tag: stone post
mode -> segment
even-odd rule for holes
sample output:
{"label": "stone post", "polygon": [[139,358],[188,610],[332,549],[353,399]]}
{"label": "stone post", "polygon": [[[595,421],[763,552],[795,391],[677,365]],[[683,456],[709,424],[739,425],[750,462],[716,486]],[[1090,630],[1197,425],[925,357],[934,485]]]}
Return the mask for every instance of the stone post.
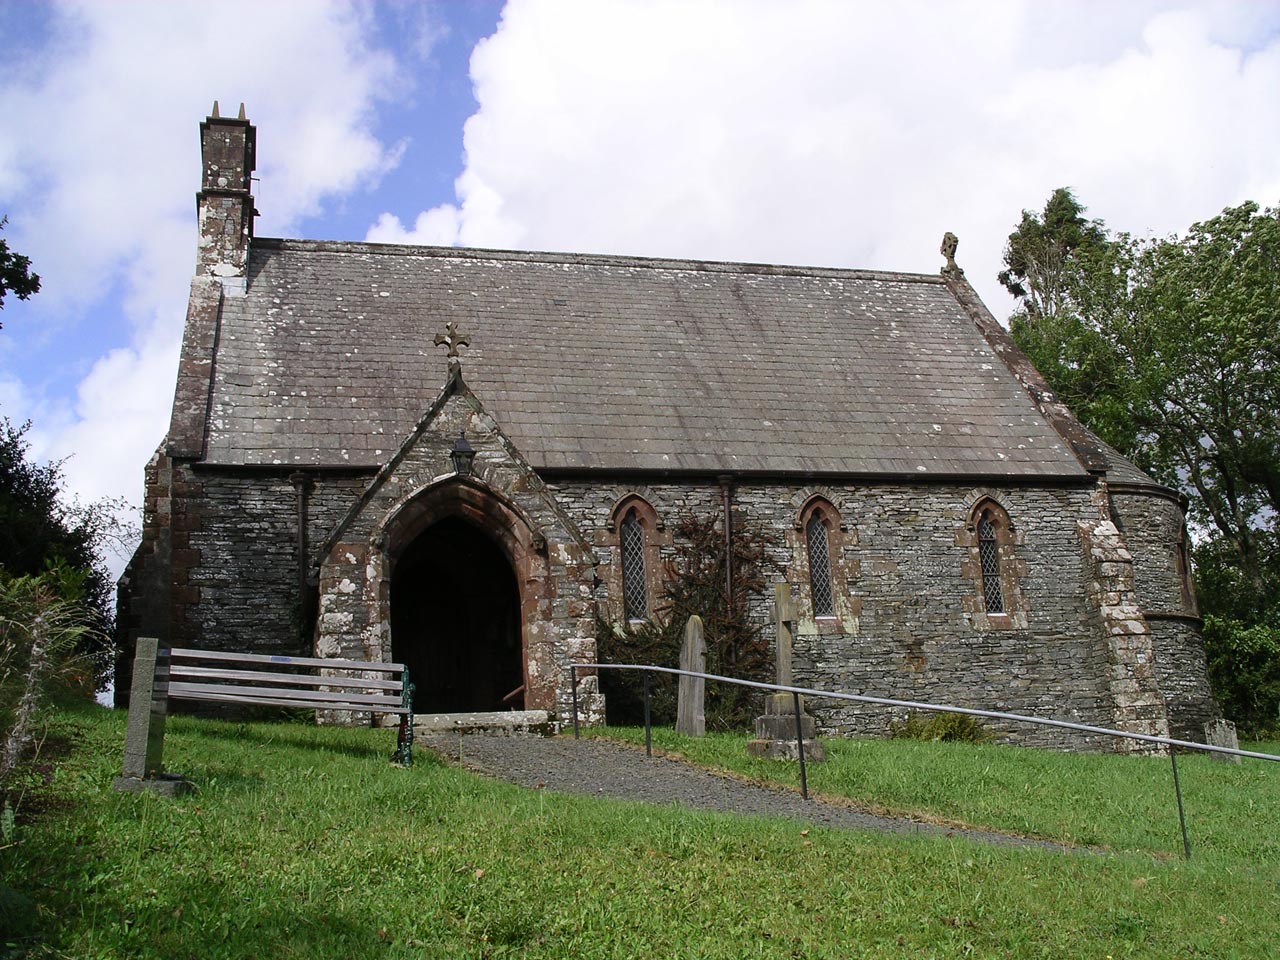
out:
{"label": "stone post", "polygon": [[185,792],[192,787],[184,778],[163,773],[163,742],[167,712],[169,673],[169,654],[167,649],[159,650],[157,638],[138,637],[132,679],[122,775],[114,781],[114,789],[126,792],[151,791],[170,796]]}
{"label": "stone post", "polygon": [[[703,678],[680,675],[678,685],[678,708],[676,728],[677,733],[697,737],[705,735],[705,682]],[[695,615],[690,617],[686,625],[679,663],[679,669],[702,673],[706,671],[703,624],[701,618]]]}
{"label": "stone post", "polygon": [[[1204,724],[1205,743],[1212,746],[1225,747],[1231,749],[1239,749],[1239,742],[1235,724],[1231,721],[1224,719],[1215,719]],[[1238,764],[1242,763],[1240,757],[1227,754],[1212,753],[1209,755],[1218,760]]]}

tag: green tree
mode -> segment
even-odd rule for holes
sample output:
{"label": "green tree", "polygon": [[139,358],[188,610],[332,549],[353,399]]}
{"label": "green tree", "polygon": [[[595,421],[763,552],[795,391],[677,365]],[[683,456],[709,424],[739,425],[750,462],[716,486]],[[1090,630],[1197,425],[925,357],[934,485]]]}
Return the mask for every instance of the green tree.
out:
{"label": "green tree", "polygon": [[[1108,235],[1100,221],[1083,221],[1081,206],[1064,190],[1054,192],[1043,218],[1027,213],[1011,238],[1001,281],[1023,301],[1010,323],[1012,335],[1063,400],[1070,404],[1084,423],[1158,479],[1186,494],[1197,539],[1196,574],[1215,689],[1225,703],[1246,704],[1257,728],[1268,714],[1274,720],[1279,690],[1275,631],[1280,625],[1280,564],[1276,561],[1280,482],[1280,211],[1248,202],[1191,227],[1183,237],[1147,239]],[[1025,251],[1056,251],[1038,260]]]}
{"label": "green tree", "polygon": [[[1134,426],[1134,446],[1128,452],[1160,479],[1188,494],[1195,523],[1207,527],[1233,549],[1235,563],[1260,594],[1264,596],[1264,557],[1280,513],[1280,269],[1280,210],[1260,210],[1256,203],[1246,203],[1191,227],[1186,237],[1137,242],[1122,236],[1123,256],[1109,258],[1116,271],[1093,286],[1101,295],[1079,301],[1117,359],[1120,376],[1115,393]],[[1085,271],[1080,278],[1086,287],[1093,278]]]}
{"label": "green tree", "polygon": [[[40,290],[40,279],[38,275],[31,272],[29,258],[10,250],[6,241],[0,236],[0,309],[3,309],[4,297],[11,292],[21,300],[25,300]],[[0,231],[7,222],[7,217],[0,217]]]}
{"label": "green tree", "polygon": [[117,505],[106,501],[87,506],[66,507],[62,500],[61,463],[39,465],[28,461],[27,424],[15,428],[6,418],[0,417],[0,572],[9,577],[34,577],[52,570],[64,571],[55,578],[64,600],[83,602],[89,611],[93,629],[85,633],[89,646],[79,652],[90,656],[98,685],[104,684],[111,668],[111,652],[108,640],[111,624],[110,581],[99,554],[104,542],[117,532],[119,525],[114,516]]}
{"label": "green tree", "polygon": [[1085,208],[1067,187],[1060,187],[1052,193],[1041,215],[1025,209],[1017,229],[1009,235],[1003,258],[1005,269],[998,274],[998,279],[1010,293],[1021,301],[1021,312],[1032,318],[1059,316],[1068,306],[1073,288],[1074,262],[1078,255],[1103,248],[1107,243],[1105,225],[1099,220],[1086,220],[1083,215]]}
{"label": "green tree", "polygon": [[1010,319],[1011,335],[1057,392],[1084,422],[1119,448],[1129,450],[1137,440],[1120,394],[1125,371],[1103,331],[1089,322],[1092,301],[1113,298],[1126,277],[1128,246],[1112,241],[1102,220],[1084,218],[1085,208],[1065,186],[1053,191],[1041,215],[1025,209],[1018,227],[1010,234],[1003,256],[1005,267],[997,279],[1019,300],[1019,308]]}

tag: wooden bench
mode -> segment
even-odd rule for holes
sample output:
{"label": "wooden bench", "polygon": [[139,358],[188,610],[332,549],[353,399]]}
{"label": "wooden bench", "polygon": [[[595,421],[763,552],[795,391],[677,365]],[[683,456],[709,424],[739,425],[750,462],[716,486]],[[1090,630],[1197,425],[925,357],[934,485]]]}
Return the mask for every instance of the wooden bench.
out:
{"label": "wooden bench", "polygon": [[164,772],[162,760],[164,725],[170,699],[330,711],[347,711],[400,716],[400,725],[393,762],[410,765],[413,735],[412,686],[407,668],[401,664],[318,658],[295,657],[160,647],[154,638],[139,638],[135,656],[122,776],[115,780],[116,789],[134,792],[145,789],[167,794],[181,793],[191,785],[181,778]]}

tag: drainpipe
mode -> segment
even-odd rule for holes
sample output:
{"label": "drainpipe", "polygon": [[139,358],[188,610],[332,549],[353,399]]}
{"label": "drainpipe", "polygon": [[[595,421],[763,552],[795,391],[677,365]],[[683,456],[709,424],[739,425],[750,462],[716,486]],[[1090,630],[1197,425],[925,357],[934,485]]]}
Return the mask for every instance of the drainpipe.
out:
{"label": "drainpipe", "polygon": [[732,613],[734,592],[733,585],[732,532],[731,499],[732,477],[728,474],[717,477],[721,491],[723,515],[723,523],[725,543],[726,613]]}
{"label": "drainpipe", "polygon": [[297,524],[297,583],[299,624],[299,639],[305,641],[309,633],[312,617],[312,596],[309,587],[309,563],[307,530],[309,494],[314,485],[314,480],[303,472],[295,472],[288,477],[296,492]]}

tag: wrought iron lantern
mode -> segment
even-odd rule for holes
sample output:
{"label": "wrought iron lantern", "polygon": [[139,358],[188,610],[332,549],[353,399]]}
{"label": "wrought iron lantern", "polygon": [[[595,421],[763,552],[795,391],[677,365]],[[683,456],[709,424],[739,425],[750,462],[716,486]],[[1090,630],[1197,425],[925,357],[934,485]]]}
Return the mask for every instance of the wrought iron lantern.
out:
{"label": "wrought iron lantern", "polygon": [[470,476],[472,472],[472,467],[475,456],[475,451],[465,438],[465,431],[462,431],[453,446],[450,455],[456,474],[462,477]]}

